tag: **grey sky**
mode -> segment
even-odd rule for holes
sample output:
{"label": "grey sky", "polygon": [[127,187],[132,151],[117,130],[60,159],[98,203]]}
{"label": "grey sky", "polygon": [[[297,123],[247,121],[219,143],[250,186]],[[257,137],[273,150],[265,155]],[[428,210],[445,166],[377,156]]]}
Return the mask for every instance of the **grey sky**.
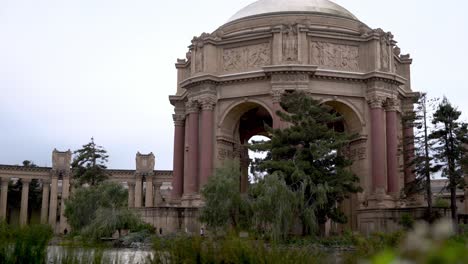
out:
{"label": "grey sky", "polygon": [[[173,137],[172,109],[167,96],[175,92],[176,82],[175,60],[184,57],[192,36],[213,31],[237,11],[253,1],[204,0],[192,1],[121,0],[0,0],[0,164],[18,164],[27,159],[34,160],[39,166],[50,165],[52,149],[56,148],[60,150],[75,149],[88,142],[91,135],[109,151],[111,168],[133,169],[136,151],[144,153],[155,152],[157,169],[172,169],[172,151]],[[412,69],[413,89],[429,92],[430,96],[440,96],[444,94],[468,116],[468,51],[468,2],[457,0],[436,1],[396,0],[335,0],[372,28],[380,27],[393,33],[404,54],[410,53],[414,60]]]}

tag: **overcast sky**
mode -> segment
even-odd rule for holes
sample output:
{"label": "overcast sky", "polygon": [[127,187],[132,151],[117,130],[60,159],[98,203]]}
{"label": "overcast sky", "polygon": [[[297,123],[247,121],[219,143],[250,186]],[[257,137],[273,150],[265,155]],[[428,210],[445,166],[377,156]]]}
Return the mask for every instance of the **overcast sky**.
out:
{"label": "overcast sky", "polygon": [[[109,168],[134,169],[136,151],[156,154],[156,169],[172,169],[173,128],[172,115],[173,109],[168,100],[168,95],[176,93],[176,71],[174,67],[177,58],[184,58],[191,38],[204,32],[211,32],[224,23],[238,10],[253,0],[199,0],[195,1],[123,0],[0,0],[0,164],[19,164],[27,158],[42,166],[50,166],[52,149],[74,150],[87,143],[92,136],[109,151]],[[457,0],[436,1],[432,0],[335,0],[372,28],[380,27],[394,34],[403,54],[410,53],[414,60],[412,71],[413,90],[428,91],[430,96],[446,96],[468,116],[468,66],[468,2]]]}

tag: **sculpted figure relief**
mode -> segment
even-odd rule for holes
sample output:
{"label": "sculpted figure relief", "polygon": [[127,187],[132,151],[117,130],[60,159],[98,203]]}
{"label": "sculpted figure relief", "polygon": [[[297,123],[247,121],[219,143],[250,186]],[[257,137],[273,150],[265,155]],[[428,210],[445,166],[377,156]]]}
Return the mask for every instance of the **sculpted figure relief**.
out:
{"label": "sculpted figure relief", "polygon": [[311,63],[328,68],[335,69],[353,71],[358,71],[359,69],[358,61],[359,57],[359,52],[358,47],[354,46],[335,44],[331,43],[319,42],[311,42]]}
{"label": "sculpted figure relief", "polygon": [[283,60],[286,61],[297,61],[298,59],[298,41],[297,26],[295,25],[285,25],[283,31]]}
{"label": "sculpted figure relief", "polygon": [[252,45],[243,47],[227,49],[223,50],[223,57],[224,71],[233,71],[248,70],[258,68],[264,66],[269,65],[271,60],[271,52],[269,43],[261,43],[263,44]]}

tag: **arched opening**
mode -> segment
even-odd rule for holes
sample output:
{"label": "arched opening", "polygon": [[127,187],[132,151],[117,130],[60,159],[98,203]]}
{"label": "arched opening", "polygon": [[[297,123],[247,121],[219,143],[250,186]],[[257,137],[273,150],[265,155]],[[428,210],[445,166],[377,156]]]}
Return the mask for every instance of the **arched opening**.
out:
{"label": "arched opening", "polygon": [[271,113],[266,106],[258,102],[251,102],[249,101],[236,105],[229,110],[221,123],[219,132],[225,139],[229,139],[232,143],[231,151],[228,148],[226,152],[231,152],[232,154],[230,158],[239,159],[241,172],[240,187],[241,192],[246,192],[249,182],[249,167],[254,154],[249,152],[248,145],[250,140],[259,136],[268,138],[268,133],[265,126],[273,127],[273,119]]}

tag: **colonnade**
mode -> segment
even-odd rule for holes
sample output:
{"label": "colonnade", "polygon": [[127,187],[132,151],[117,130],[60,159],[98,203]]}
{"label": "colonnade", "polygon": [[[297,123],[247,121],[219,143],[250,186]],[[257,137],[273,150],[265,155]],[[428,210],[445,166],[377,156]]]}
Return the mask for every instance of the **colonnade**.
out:
{"label": "colonnade", "polygon": [[162,197],[161,190],[162,182],[156,181],[156,177],[153,175],[142,175],[136,174],[134,182],[127,182],[128,188],[128,206],[132,208],[140,208],[144,207],[148,208],[155,207],[160,205],[164,202]]}
{"label": "colonnade", "polygon": [[185,114],[177,114],[173,116],[175,128],[174,141],[174,166],[172,199],[176,200],[193,198],[207,182],[213,171],[214,149],[214,110],[216,102],[216,98],[212,96],[189,100],[184,107]]}
{"label": "colonnade", "polygon": [[[58,208],[58,199],[59,195],[58,191],[59,177],[60,175],[62,182],[62,188],[60,210],[60,222],[59,229],[62,233],[69,226],[64,215],[65,209],[65,205],[64,201],[69,197],[70,185],[70,175],[62,176],[52,170],[52,176],[48,179],[40,179],[42,190],[42,198],[40,216],[40,224],[50,224],[54,230],[56,229]],[[30,184],[34,178],[29,177],[19,178],[22,183],[20,213],[19,222],[20,226],[28,225],[28,215]],[[12,178],[4,177],[1,178],[0,199],[0,220],[6,220],[7,214],[8,192],[8,185]]]}
{"label": "colonnade", "polygon": [[372,96],[369,100],[371,123],[371,162],[372,184],[372,192],[376,194],[396,194],[400,191],[399,182],[399,171],[398,148],[399,143],[398,134],[398,124],[399,120],[398,113],[400,104],[398,98],[388,98],[384,96]]}

